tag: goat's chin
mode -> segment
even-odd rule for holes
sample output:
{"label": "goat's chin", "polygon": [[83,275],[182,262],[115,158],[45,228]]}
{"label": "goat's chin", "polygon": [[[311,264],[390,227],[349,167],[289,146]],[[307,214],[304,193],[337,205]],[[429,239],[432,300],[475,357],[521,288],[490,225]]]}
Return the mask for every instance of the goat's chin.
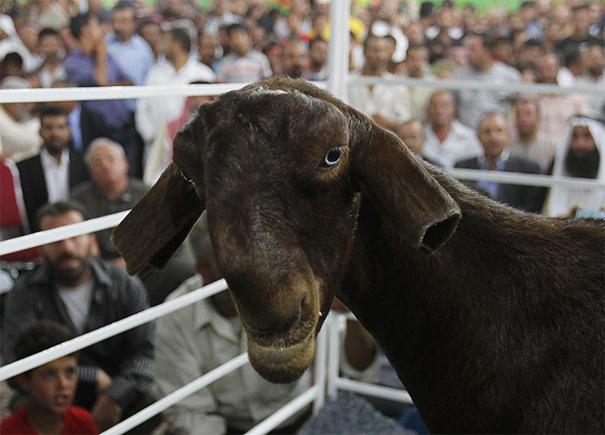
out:
{"label": "goat's chin", "polygon": [[252,336],[248,335],[248,355],[251,364],[258,373],[269,382],[283,384],[293,382],[300,378],[313,361],[315,349],[315,335],[311,333],[308,337],[300,342],[288,347],[270,347],[259,344]]}

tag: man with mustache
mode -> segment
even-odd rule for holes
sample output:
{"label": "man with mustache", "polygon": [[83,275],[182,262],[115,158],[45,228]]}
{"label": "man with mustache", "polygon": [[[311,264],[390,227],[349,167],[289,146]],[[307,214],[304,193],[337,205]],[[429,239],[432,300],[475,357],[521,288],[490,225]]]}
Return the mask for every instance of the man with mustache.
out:
{"label": "man with mustache", "polygon": [[[46,245],[41,248],[45,262],[34,271],[20,279],[6,298],[2,330],[2,347],[3,355],[9,363],[15,360],[15,343],[22,331],[37,320],[51,320],[67,326],[74,335],[81,335],[148,308],[146,291],[138,279],[129,277],[125,272],[94,257],[97,249],[94,235],[84,234]],[[90,410],[99,429],[104,430],[117,423],[123,415],[129,415],[145,402],[151,382],[152,338],[153,326],[148,323],[83,349],[79,354],[78,386],[74,404]],[[46,230],[85,221],[85,211],[76,202],[57,202],[45,206],[38,212],[38,222],[41,229]]]}

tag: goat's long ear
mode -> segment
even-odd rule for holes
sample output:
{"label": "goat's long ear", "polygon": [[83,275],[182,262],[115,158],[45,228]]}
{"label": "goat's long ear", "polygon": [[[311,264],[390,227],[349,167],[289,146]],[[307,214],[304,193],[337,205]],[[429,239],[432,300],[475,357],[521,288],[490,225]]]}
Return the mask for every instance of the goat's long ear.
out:
{"label": "goat's long ear", "polygon": [[455,201],[396,136],[373,124],[368,128],[364,128],[362,133],[353,135],[353,169],[356,180],[360,183],[362,191],[368,196],[374,207],[398,228],[406,242],[413,246],[430,251],[437,249],[447,241],[455,230],[460,217],[460,209]]}
{"label": "goat's long ear", "polygon": [[[130,274],[136,274],[148,265],[158,268],[163,267],[183,241],[203,211],[205,201],[199,192],[203,192],[203,186],[199,185],[196,194],[196,188],[192,181],[187,179],[183,170],[171,163],[156,183],[116,228],[113,233],[113,241],[122,254]],[[200,143],[196,143],[192,132],[195,126],[191,122],[181,130],[175,139],[174,148],[175,161],[179,162],[185,159],[188,163],[189,168],[185,168],[190,174],[195,170],[195,181],[203,179],[203,169],[194,167],[194,162],[201,166]]]}

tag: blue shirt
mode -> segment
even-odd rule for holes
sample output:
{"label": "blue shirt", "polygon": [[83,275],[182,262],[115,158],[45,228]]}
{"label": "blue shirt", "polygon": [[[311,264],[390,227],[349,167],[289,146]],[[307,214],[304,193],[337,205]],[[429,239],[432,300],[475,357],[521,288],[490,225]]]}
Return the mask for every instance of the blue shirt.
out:
{"label": "blue shirt", "polygon": [[152,50],[144,39],[135,33],[128,42],[121,41],[114,33],[107,36],[108,53],[135,86],[140,86],[144,84],[147,74],[154,61]]}
{"label": "blue shirt", "polygon": [[[107,126],[119,128],[131,122],[131,110],[127,102],[123,100],[101,100],[97,101],[83,101],[81,104],[82,111],[86,111],[103,120]],[[78,49],[74,49],[65,59],[64,66],[69,80],[74,83],[79,87],[93,87],[98,86],[95,76],[95,60]],[[107,68],[108,80],[109,84],[124,81],[130,80],[119,67],[109,54],[107,56]]]}
{"label": "blue shirt", "polygon": [[[499,187],[499,183],[494,181],[482,180],[477,181],[477,186],[487,192],[492,199],[495,199],[498,192]],[[510,150],[504,150],[496,160],[496,171],[505,171],[506,162],[510,154]],[[485,170],[490,170],[487,160],[483,157],[482,159],[480,156],[479,161],[480,169]]]}

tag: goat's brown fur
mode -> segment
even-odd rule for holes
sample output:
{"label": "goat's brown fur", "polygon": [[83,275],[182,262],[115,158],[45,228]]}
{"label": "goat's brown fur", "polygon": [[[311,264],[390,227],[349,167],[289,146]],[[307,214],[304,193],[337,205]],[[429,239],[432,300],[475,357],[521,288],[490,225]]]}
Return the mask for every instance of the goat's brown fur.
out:
{"label": "goat's brown fur", "polygon": [[[314,338],[335,292],[339,293],[384,349],[412,396],[432,432],[604,432],[605,350],[605,222],[550,219],[518,212],[476,194],[437,169],[414,158],[399,140],[353,109],[306,82],[280,79],[262,82],[223,96],[218,102],[203,107],[175,139],[175,164],[118,228],[114,236],[132,272],[149,263],[160,266],[190,228],[191,222],[206,207],[212,242],[249,337],[251,360],[260,373],[275,381],[289,381],[301,374],[312,360]],[[343,147],[343,161],[331,170],[318,166],[325,153],[335,146]],[[179,175],[176,167],[193,181],[190,185]]]}

